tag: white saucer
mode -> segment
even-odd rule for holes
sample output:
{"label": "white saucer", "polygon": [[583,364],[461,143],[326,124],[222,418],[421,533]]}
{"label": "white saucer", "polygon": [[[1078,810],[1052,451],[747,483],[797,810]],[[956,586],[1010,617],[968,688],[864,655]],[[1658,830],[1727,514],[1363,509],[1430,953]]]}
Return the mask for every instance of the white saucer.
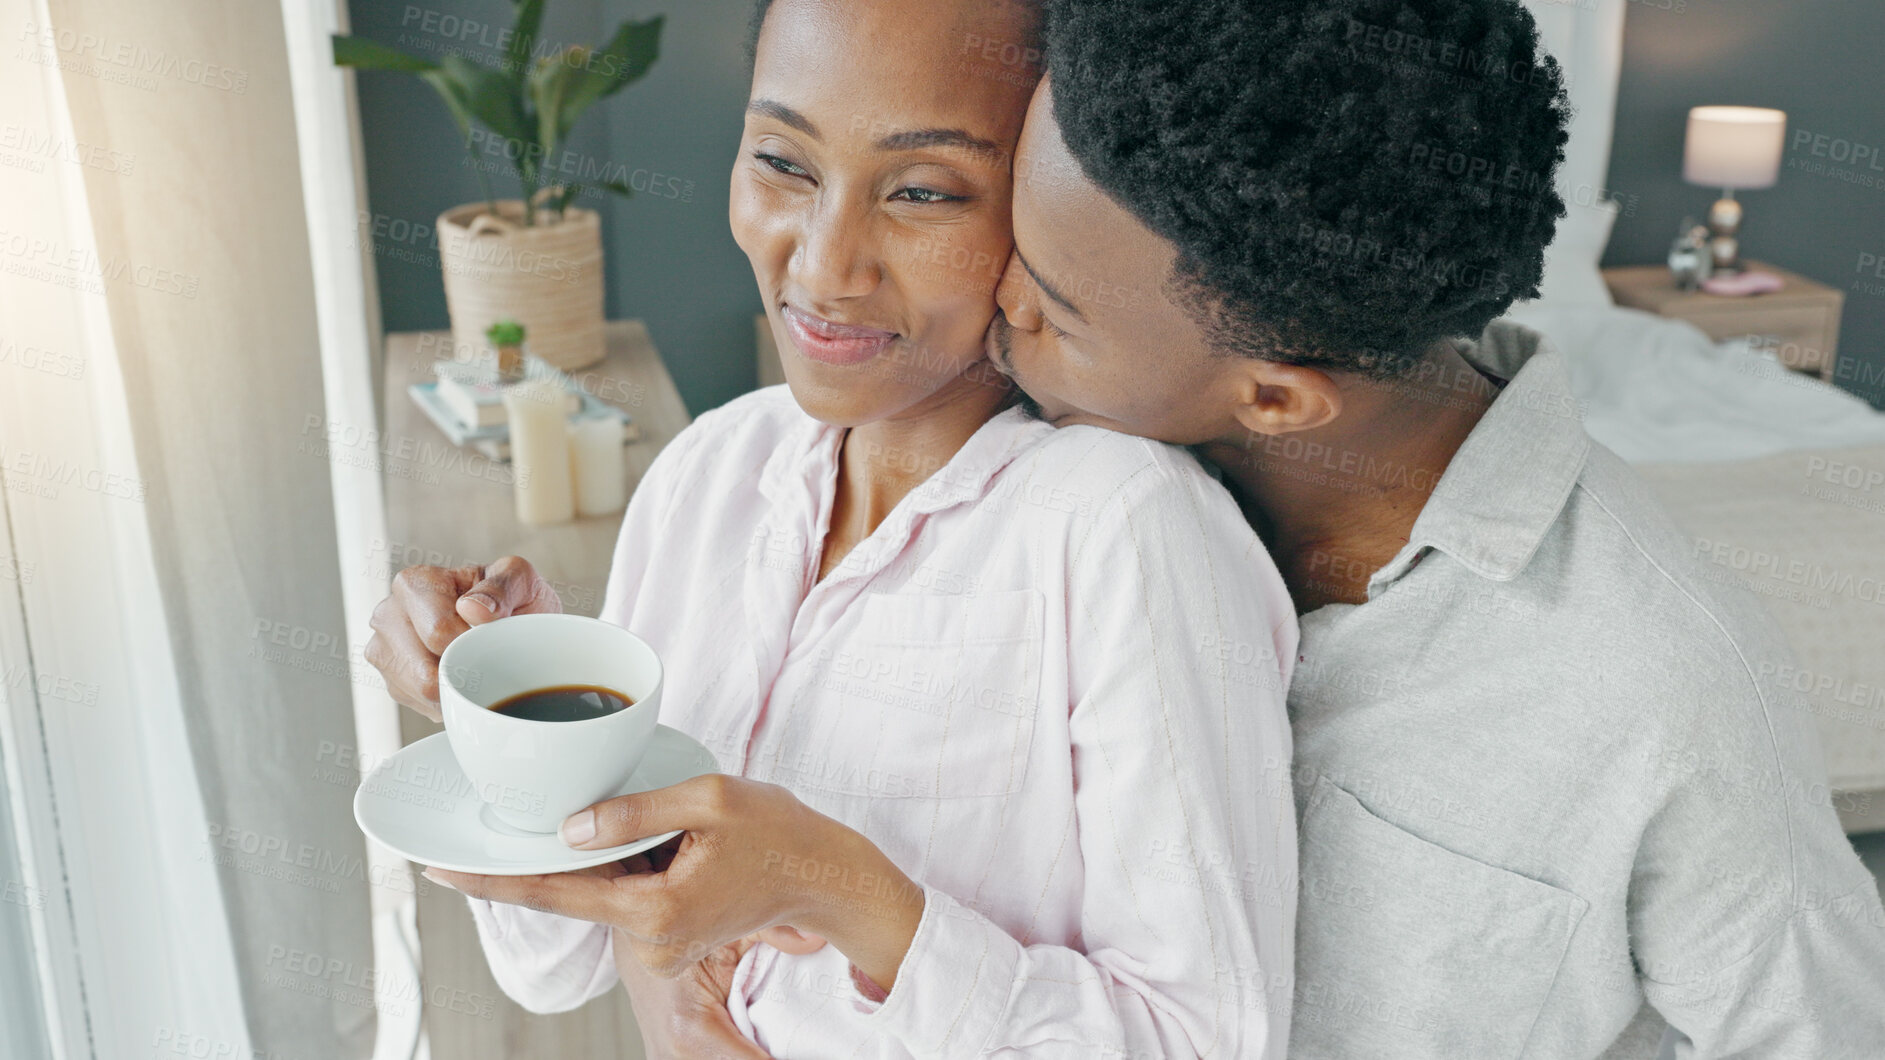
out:
{"label": "white saucer", "polygon": [[[461,770],[445,735],[441,732],[399,750],[364,777],[353,802],[356,821],[365,834],[394,852],[422,865],[475,874],[509,876],[555,873],[604,864],[652,848],[681,833],[674,831],[606,849],[576,850],[565,845],[557,835],[523,832],[495,819]],[[645,757],[619,795],[651,790],[719,770],[714,757],[704,746],[674,728],[658,725]]]}

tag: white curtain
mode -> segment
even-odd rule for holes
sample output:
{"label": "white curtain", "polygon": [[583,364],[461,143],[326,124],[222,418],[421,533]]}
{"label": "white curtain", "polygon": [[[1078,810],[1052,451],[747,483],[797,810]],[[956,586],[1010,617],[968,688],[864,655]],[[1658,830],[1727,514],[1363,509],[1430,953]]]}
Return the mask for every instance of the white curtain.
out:
{"label": "white curtain", "polygon": [[[344,342],[317,300],[301,145],[297,124],[282,6],[238,0],[0,0],[6,52],[0,59],[0,477],[4,477],[0,582],[0,736],[21,866],[19,883],[55,1058],[164,1055],[350,1058],[373,1055],[377,1005],[411,1046],[424,999],[405,968],[375,966],[370,883],[410,890],[366,849],[350,810],[361,741],[354,700],[387,708],[357,658],[363,639],[358,585],[344,589],[336,533],[336,491],[352,528],[378,517],[358,468],[338,471],[323,436],[331,416],[372,416],[365,333]],[[324,379],[322,342],[332,336],[344,374]]]}

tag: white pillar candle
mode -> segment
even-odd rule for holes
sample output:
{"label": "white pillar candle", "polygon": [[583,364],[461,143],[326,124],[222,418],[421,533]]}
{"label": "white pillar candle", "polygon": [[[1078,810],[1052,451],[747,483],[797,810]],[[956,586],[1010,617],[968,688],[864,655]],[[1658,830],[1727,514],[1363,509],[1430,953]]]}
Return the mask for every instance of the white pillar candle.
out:
{"label": "white pillar candle", "polygon": [[626,500],[622,427],[613,416],[581,418],[570,422],[568,432],[577,511],[582,516],[608,515],[622,510]]}
{"label": "white pillar candle", "polygon": [[519,521],[530,526],[564,522],[574,517],[574,507],[564,398],[560,387],[539,379],[506,388],[503,395],[509,427],[516,513]]}

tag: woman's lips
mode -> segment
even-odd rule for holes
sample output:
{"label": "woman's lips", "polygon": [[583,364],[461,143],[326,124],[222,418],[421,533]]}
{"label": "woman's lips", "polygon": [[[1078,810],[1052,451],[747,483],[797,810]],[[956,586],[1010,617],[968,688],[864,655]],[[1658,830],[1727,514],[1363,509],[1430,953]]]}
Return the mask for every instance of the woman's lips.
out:
{"label": "woman's lips", "polygon": [[855,365],[877,357],[898,334],[882,329],[835,323],[800,311],[790,305],[784,305],[783,312],[791,338],[800,352],[812,360],[835,365]]}

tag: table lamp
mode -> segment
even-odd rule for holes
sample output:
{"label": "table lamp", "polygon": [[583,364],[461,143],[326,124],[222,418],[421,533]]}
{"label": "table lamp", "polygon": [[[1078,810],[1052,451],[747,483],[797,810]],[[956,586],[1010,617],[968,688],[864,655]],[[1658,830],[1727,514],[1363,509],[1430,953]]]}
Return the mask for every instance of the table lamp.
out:
{"label": "table lamp", "polygon": [[1711,232],[1710,249],[1714,273],[1732,273],[1741,269],[1738,234],[1744,211],[1733,195],[1737,189],[1768,188],[1776,183],[1784,144],[1786,113],[1773,109],[1737,106],[1699,106],[1689,110],[1685,144],[1684,179],[1691,184],[1723,188],[1723,197],[1712,205],[1707,217]]}

